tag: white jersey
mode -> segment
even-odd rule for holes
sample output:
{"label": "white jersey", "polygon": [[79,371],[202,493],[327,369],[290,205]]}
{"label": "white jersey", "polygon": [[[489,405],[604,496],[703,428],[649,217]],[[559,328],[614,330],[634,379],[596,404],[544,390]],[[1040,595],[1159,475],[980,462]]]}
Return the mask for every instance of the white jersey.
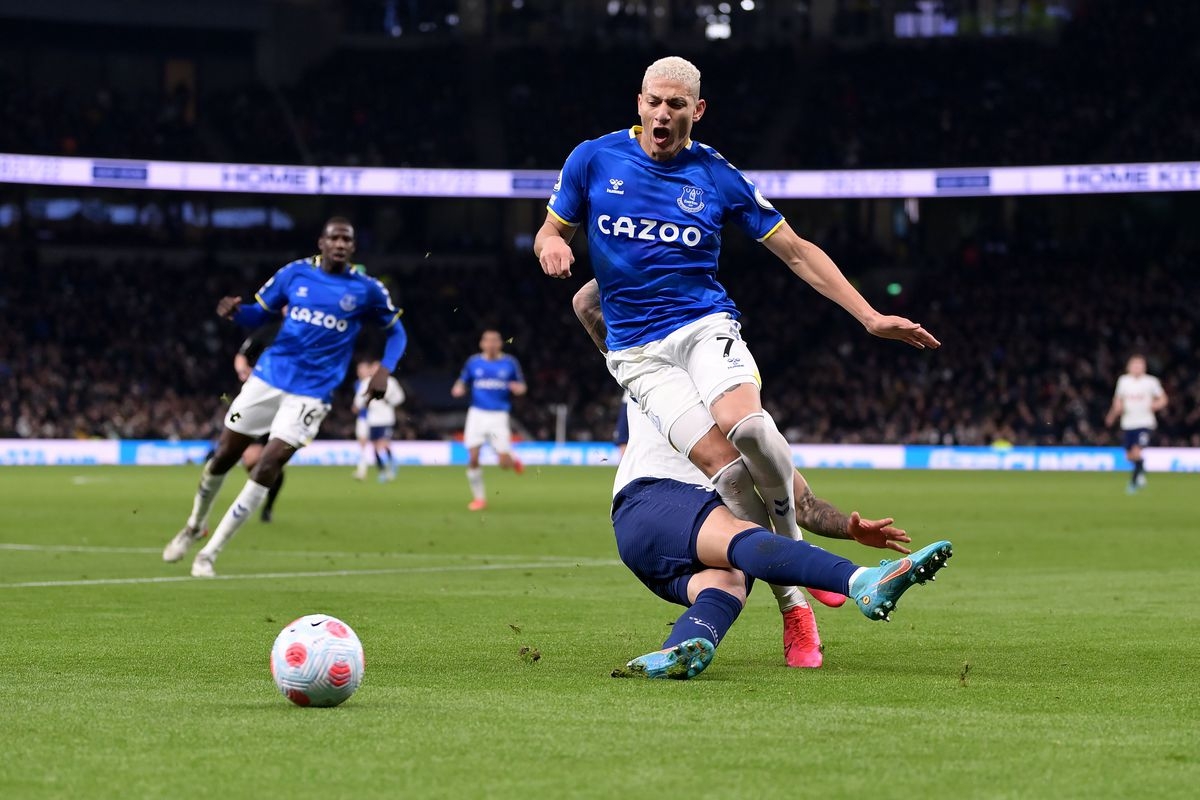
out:
{"label": "white jersey", "polygon": [[711,482],[684,456],[673,448],[636,404],[627,405],[628,413],[629,441],[618,467],[613,488],[614,497],[626,485],[635,480],[648,477],[669,479],[713,489]]}
{"label": "white jersey", "polygon": [[[367,407],[366,424],[371,427],[388,427],[396,425],[396,418],[395,407],[403,403],[406,398],[402,388],[396,378],[389,376],[385,394],[383,398],[370,401]],[[358,381],[355,390],[354,408],[356,412],[361,411],[366,389],[370,381],[369,377]]]}
{"label": "white jersey", "polygon": [[1151,429],[1156,428],[1156,418],[1151,406],[1154,400],[1165,394],[1158,378],[1150,375],[1134,376],[1130,374],[1124,374],[1118,380],[1114,396],[1122,401],[1122,410],[1120,425],[1122,430]]}

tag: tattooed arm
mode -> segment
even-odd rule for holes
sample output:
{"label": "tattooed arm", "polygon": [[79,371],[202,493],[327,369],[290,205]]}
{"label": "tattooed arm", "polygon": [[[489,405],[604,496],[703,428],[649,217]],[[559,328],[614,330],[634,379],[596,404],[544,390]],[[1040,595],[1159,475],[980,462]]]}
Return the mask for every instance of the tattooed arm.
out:
{"label": "tattooed arm", "polygon": [[795,492],[796,522],[807,531],[826,537],[840,539],[850,539],[849,530],[850,518],[828,502],[815,496],[803,477],[797,472],[794,482],[804,488]]}
{"label": "tattooed arm", "polygon": [[815,534],[830,538],[852,540],[868,546],[891,549],[907,554],[911,551],[902,544],[912,541],[903,530],[893,527],[894,519],[868,520],[861,517],[857,511],[847,516],[830,503],[815,496],[800,472],[794,472],[794,492],[797,523],[803,528]]}
{"label": "tattooed arm", "polygon": [[596,280],[592,279],[581,288],[574,296],[572,302],[573,309],[577,317],[601,353],[607,353],[607,348],[605,343],[606,333],[606,325],[601,311],[598,285]]}

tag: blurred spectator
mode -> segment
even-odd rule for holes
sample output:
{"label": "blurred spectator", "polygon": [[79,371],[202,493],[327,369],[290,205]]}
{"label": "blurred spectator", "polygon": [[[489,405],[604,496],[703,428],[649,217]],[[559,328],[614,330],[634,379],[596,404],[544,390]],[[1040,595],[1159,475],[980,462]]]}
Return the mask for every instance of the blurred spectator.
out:
{"label": "blurred spectator", "polygon": [[[1200,142],[1200,94],[1191,89],[1200,60],[1191,38],[1200,25],[1200,3],[1090,1],[1053,41],[1007,37],[891,42],[863,47],[759,45],[751,40],[668,48],[697,62],[703,73],[703,93],[713,106],[696,130],[699,139],[716,147],[743,169],[963,166],[1194,159]],[[304,72],[291,86],[274,89],[251,80],[237,88],[199,93],[194,123],[184,111],[194,100],[182,87],[157,95],[123,93],[117,87],[84,94],[66,88],[36,95],[25,82],[0,70],[0,151],[97,156],[373,166],[558,168],[576,143],[636,123],[635,97],[645,65],[668,50],[638,37],[604,37],[599,31],[590,37],[517,37],[521,44],[442,38],[411,41],[411,46],[339,50]]]}
{"label": "blurred spectator", "polygon": [[[1114,381],[1131,351],[1145,352],[1172,401],[1160,418],[1159,444],[1200,445],[1200,340],[1194,299],[1200,292],[1197,253],[1176,247],[1149,253],[1110,233],[1089,232],[1087,250],[1035,239],[1020,248],[1002,238],[964,244],[961,251],[930,265],[900,298],[872,297],[879,307],[915,316],[945,342],[942,349],[925,353],[871,338],[843,311],[817,296],[760,250],[721,274],[744,315],[744,331],[764,372],[764,401],[792,442],[966,444],[1111,444],[1116,433],[1101,426]],[[0,437],[207,438],[217,432],[224,403],[238,386],[230,364],[243,333],[212,315],[215,299],[230,291],[247,295],[279,265],[266,263],[245,268],[209,262],[181,265],[123,259],[105,267],[93,258],[46,263],[9,253],[0,264],[6,275],[21,275],[0,298]],[[384,277],[399,300],[412,343],[396,374],[409,390],[399,437],[439,438],[456,419],[447,391],[463,358],[473,352],[481,327],[497,325],[526,370],[530,391],[514,408],[514,418],[533,439],[554,438],[554,404],[567,405],[571,438],[608,440],[621,394],[570,311],[569,298],[581,280],[553,282],[521,260],[514,263],[427,267]],[[323,437],[352,437],[347,383],[322,431]],[[851,275],[883,256],[831,248]],[[361,347],[378,346],[367,336]]]}

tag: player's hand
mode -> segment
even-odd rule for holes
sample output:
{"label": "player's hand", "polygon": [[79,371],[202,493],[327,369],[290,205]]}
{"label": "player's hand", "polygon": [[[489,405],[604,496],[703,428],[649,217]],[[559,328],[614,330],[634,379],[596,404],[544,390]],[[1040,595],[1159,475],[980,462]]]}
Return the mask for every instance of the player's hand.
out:
{"label": "player's hand", "polygon": [[893,526],[894,518],[886,518],[879,520],[873,520],[863,519],[858,512],[851,512],[847,531],[851,538],[863,545],[883,549],[892,549],[903,554],[909,554],[913,551],[903,545],[912,541],[905,531]]}
{"label": "player's hand", "polygon": [[217,304],[216,312],[218,316],[227,319],[232,319],[242,301],[241,296],[233,297],[225,296]]}
{"label": "player's hand", "polygon": [[891,315],[881,315],[866,324],[867,329],[871,334],[881,338],[897,340],[903,342],[919,349],[935,349],[940,347],[940,342],[919,324],[902,317]]}
{"label": "player's hand", "polygon": [[570,247],[563,239],[556,237],[550,237],[543,247],[539,259],[542,268],[545,274],[552,277],[565,279],[571,277],[571,267],[575,259]]}
{"label": "player's hand", "polygon": [[366,402],[384,398],[387,390],[390,371],[381,365],[372,376],[362,396],[365,398]]}

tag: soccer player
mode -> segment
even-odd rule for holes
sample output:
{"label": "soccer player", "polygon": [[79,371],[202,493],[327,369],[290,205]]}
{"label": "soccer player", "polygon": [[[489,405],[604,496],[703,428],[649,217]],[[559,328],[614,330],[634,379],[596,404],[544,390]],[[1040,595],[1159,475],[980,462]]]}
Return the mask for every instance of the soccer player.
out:
{"label": "soccer player", "polygon": [[359,363],[357,373],[358,377],[353,404],[358,417],[356,421],[356,434],[362,448],[355,479],[365,480],[370,460],[374,460],[378,467],[380,484],[395,479],[395,465],[390,446],[396,419],[396,407],[404,403],[405,395],[398,381],[392,376],[388,376],[386,389],[383,399],[368,400],[368,391],[372,377],[381,365],[379,361],[365,360]]}
{"label": "soccer player", "polygon": [[[889,620],[898,599],[912,584],[931,580],[952,554],[950,541],[941,540],[895,562],[884,562],[877,568],[862,567],[808,543],[778,535],[753,522],[739,519],[727,508],[703,474],[664,440],[644,413],[630,413],[630,441],[615,480],[612,520],[621,561],[657,596],[686,608],[660,649],[635,658],[612,676],[690,679],[705,669],[744,605],[755,577],[773,583],[811,586],[853,597],[857,608],[870,619]],[[820,529],[825,523],[812,517],[833,513],[845,522],[838,538],[851,538],[868,545],[910,553],[901,543],[910,539],[887,520],[872,521],[844,515],[827,502],[814,497],[799,473],[794,473],[796,496],[808,499],[796,509],[799,524]],[[714,425],[705,435],[710,448],[728,447],[731,457],[737,454]],[[821,511],[806,515],[805,506]]]}
{"label": "soccer player", "polygon": [[451,391],[452,397],[465,397],[469,389],[471,397],[464,430],[464,444],[469,450],[469,464],[466,474],[473,498],[467,507],[473,511],[483,510],[487,506],[482,469],[479,462],[481,446],[487,442],[497,454],[502,469],[513,469],[518,475],[524,472],[523,463],[512,455],[509,415],[512,397],[526,395],[527,388],[520,365],[514,357],[502,351],[502,338],[498,330],[488,329],[481,332],[480,352],[467,360]]}
{"label": "soccer player", "polygon": [[671,444],[685,456],[704,437],[710,415],[738,450],[780,530],[797,539],[801,534],[792,517],[792,455],[786,441],[765,419],[759,393],[761,380],[754,359],[741,337],[737,309],[716,279],[722,227],[731,221],[778,256],[794,273],[851,314],[873,335],[902,341],[919,348],[938,346],[938,341],[918,324],[901,317],[880,314],[857,292],[822,249],[800,238],[752,183],[713,149],[691,140],[691,129],[706,111],[697,68],[683,58],[667,57],[649,65],[636,101],[641,124],[581,144],[569,155],[548,202],[546,219],[535,237],[534,250],[546,275],[569,278],[574,258],[569,241],[584,222],[607,325],[608,368]]}
{"label": "soccer player", "polygon": [[[708,416],[709,429],[688,455],[691,462],[715,488],[727,508],[738,518],[754,521],[763,528],[773,527],[770,515],[752,485],[742,458],[726,439],[709,435],[716,423]],[[889,543],[884,545],[908,554],[899,542],[909,541],[903,532],[891,527],[892,518],[876,521],[862,520],[856,513],[847,518],[831,505],[816,498],[798,473],[793,469],[792,486],[795,499],[794,516],[797,526],[831,538],[854,538],[852,531],[879,530]],[[814,614],[799,588],[794,585],[771,584],[783,621],[785,662],[792,668],[817,668],[823,664],[823,650]],[[572,301],[573,310],[595,345],[602,353],[606,352],[606,328],[595,279],[591,280],[576,293]],[[846,601],[845,595],[809,586],[808,591],[824,604],[837,608]],[[707,413],[698,402],[689,414],[699,419]],[[644,416],[639,408],[629,408],[629,419]],[[772,417],[764,412],[764,418],[771,429],[775,429]]]}
{"label": "soccer player", "polygon": [[1133,467],[1127,493],[1134,493],[1146,484],[1143,451],[1151,442],[1152,433],[1157,426],[1156,413],[1167,406],[1168,398],[1158,378],[1147,373],[1146,359],[1140,354],[1135,354],[1128,359],[1126,373],[1118,378],[1111,407],[1106,417],[1106,425],[1111,426],[1119,417],[1126,454]]}
{"label": "soccer player", "polygon": [[225,416],[225,427],[213,458],[206,462],[187,522],[163,549],[164,562],[180,561],[192,546],[206,535],[209,510],[227,474],[253,439],[269,432],[269,440],[244,487],[221,520],[211,538],[194,559],[191,570],[193,577],[215,577],[214,562],[224,546],[262,502],[285,464],[296,451],[313,440],[330,408],[331,393],[344,379],[359,331],[366,320],[388,331],[382,364],[371,379],[367,391],[373,399],[386,393],[388,377],[406,348],[407,335],[385,286],[350,266],[355,246],[354,226],[344,217],[333,217],[326,223],[318,240],[319,255],[285,264],[256,294],[254,303],[242,304],[240,296],[221,298],[216,313],[251,329],[282,316],[283,324],[274,342],[264,352]]}
{"label": "soccer player", "polygon": [[[244,384],[253,373],[253,367],[262,353],[274,340],[282,324],[282,319],[264,325],[252,331],[243,342],[234,358],[234,370],[239,380]],[[268,523],[272,521],[274,506],[285,480],[285,470],[281,468],[278,477],[270,489],[261,509],[260,516],[261,520]],[[241,461],[247,472],[251,472],[259,460],[269,437],[265,435],[250,443],[242,453]]]}

